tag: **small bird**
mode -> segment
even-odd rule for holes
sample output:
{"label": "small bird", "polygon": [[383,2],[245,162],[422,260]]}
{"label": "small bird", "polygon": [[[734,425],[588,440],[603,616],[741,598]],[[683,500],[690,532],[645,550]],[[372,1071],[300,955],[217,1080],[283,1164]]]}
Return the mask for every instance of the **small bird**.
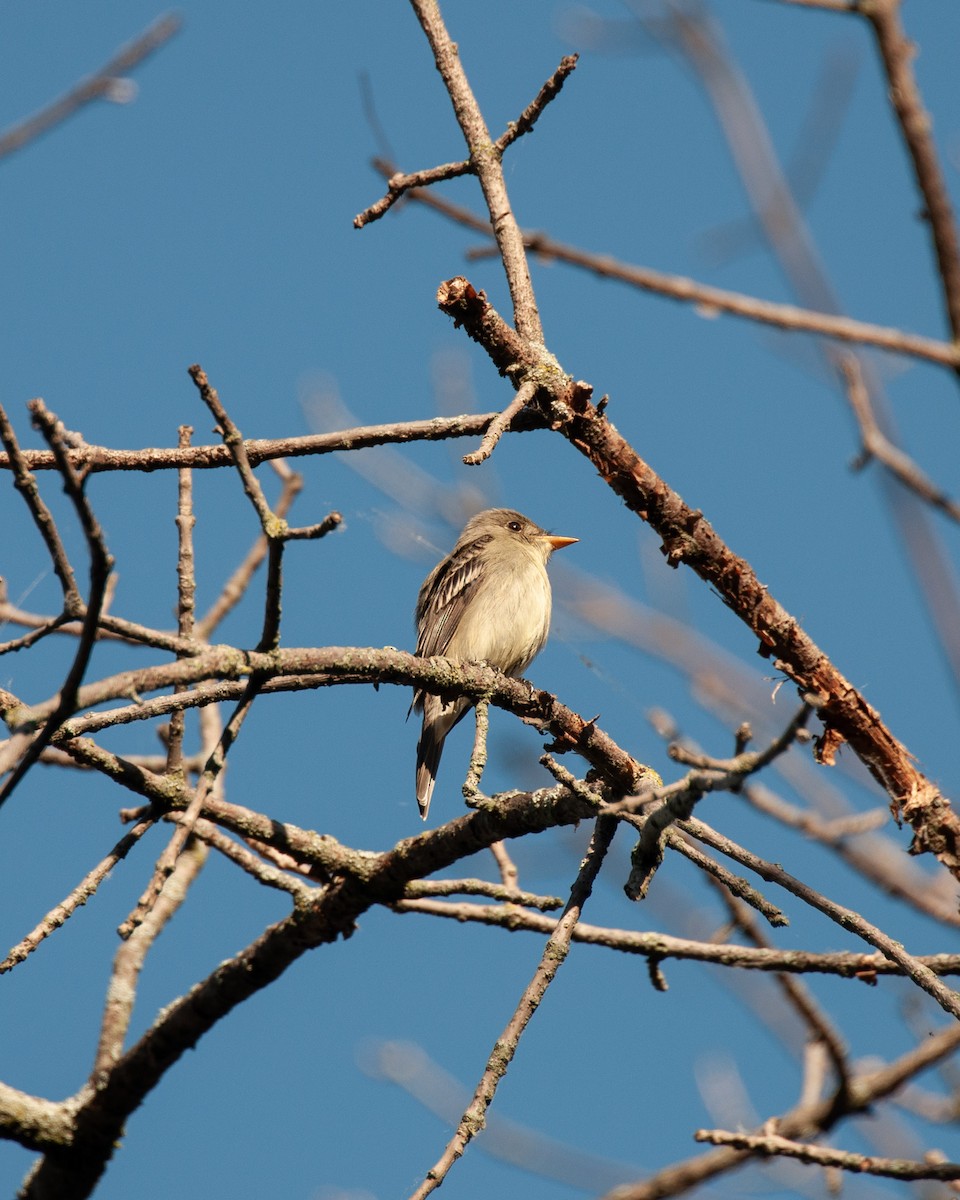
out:
{"label": "small bird", "polygon": [[[577,542],[577,538],[552,536],[517,511],[499,508],[482,511],[467,522],[452,552],[433,569],[420,589],[415,616],[418,632],[416,654],[421,657],[442,656],[458,661],[482,661],[513,677],[520,676],[546,642],[551,618],[551,589],[545,566],[553,551]],[[423,713],[423,727],[417,750],[416,791],[421,817],[426,821],[445,737],[473,704],[467,697],[448,701],[418,689],[411,708]]]}

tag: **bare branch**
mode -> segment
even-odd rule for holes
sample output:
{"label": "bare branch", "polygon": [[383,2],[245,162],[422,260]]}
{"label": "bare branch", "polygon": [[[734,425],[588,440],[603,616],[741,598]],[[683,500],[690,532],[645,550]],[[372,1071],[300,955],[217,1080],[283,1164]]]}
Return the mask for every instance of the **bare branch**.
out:
{"label": "bare branch", "polygon": [[503,177],[501,156],[491,138],[484,118],[471,89],[456,46],[450,38],[435,0],[410,0],[431,47],[436,66],[445,84],[488,208],[492,228],[498,245],[512,300],[515,324],[521,336],[537,343],[542,343],[543,333],[521,234],[511,208]]}
{"label": "bare branch", "polygon": [[464,456],[463,461],[465,465],[478,465],[487,459],[514,418],[535,397],[536,385],[532,380],[528,380],[521,385],[513,399],[491,424],[484,436],[478,449]]}
{"label": "bare branch", "polygon": [[[275,439],[250,439],[243,444],[250,465],[254,467],[268,460],[326,454],[393,443],[441,440],[482,434],[499,413],[486,413],[375,425],[334,432]],[[85,445],[68,450],[68,457],[75,468],[85,474],[113,471],[143,471],[172,470],[188,467],[199,470],[233,467],[233,460],[226,445],[198,446],[182,450],[177,448],[161,449],[121,450],[100,446]],[[32,471],[57,470],[57,461],[50,451],[28,450],[21,452],[24,464]],[[539,415],[523,413],[513,425],[514,430],[542,429],[545,425]],[[0,470],[12,468],[9,453],[1,453]]]}
{"label": "bare branch", "polygon": [[106,547],[101,528],[86,498],[81,481],[66,455],[62,425],[38,398],[29,404],[34,420],[51,447],[63,477],[66,492],[72,502],[87,542],[90,559],[90,585],[89,598],[83,612],[82,628],[73,662],[61,688],[56,705],[42,728],[31,740],[22,757],[0,790],[0,807],[8,799],[19,782],[49,744],[58,726],[66,716],[76,710],[78,692],[92,652],[113,560]]}
{"label": "bare branch", "polygon": [[761,1135],[751,1135],[715,1130],[700,1129],[694,1134],[696,1141],[732,1147],[754,1153],[762,1157],[781,1156],[824,1167],[833,1167],[852,1172],[902,1180],[931,1180],[952,1181],[960,1179],[960,1164],[948,1162],[918,1162],[836,1150],[807,1143],[800,1143],[773,1133]]}
{"label": "bare branch", "polygon": [[[643,932],[590,925],[582,922],[574,930],[573,941],[658,960],[674,959],[715,963],[726,967],[764,972],[801,974],[823,974],[870,983],[880,976],[900,976],[904,969],[879,953],[837,952],[825,953],[788,948],[745,946],[736,943],[690,940],[659,932]],[[463,922],[468,921],[509,931],[549,934],[556,928],[556,918],[519,908],[520,901],[493,905],[454,903],[426,898],[402,899],[391,906],[398,914],[417,913]],[[929,955],[916,958],[937,975],[960,975],[960,955]]]}
{"label": "bare branch", "polygon": [[[425,188],[437,183],[477,172],[473,160],[464,160],[408,174],[393,172],[388,178],[388,191],[383,197],[354,218],[354,227],[360,229],[382,217],[401,198],[411,190]],[[571,55],[563,58],[557,70],[543,86],[537,96],[515,122],[511,122],[506,130],[493,144],[494,151],[500,156],[518,138],[530,132],[546,107],[559,93],[567,77],[575,68],[579,56]]]}
{"label": "bare branch", "polygon": [[531,132],[548,104],[558,96],[567,78],[576,68],[579,58],[578,53],[564,56],[555,72],[544,84],[535,98],[516,122],[511,122],[504,134],[500,136],[494,144],[500,155],[517,139]]}
{"label": "bare branch", "polygon": [[954,339],[960,340],[960,247],[958,243],[955,215],[932,136],[932,121],[924,106],[911,65],[917,49],[906,37],[900,19],[900,0],[871,0],[870,4],[861,4],[859,10],[872,26],[889,85],[887,90],[913,166],[916,182],[924,202],[924,217],[929,223],[941,281],[946,312]]}
{"label": "bare branch", "polygon": [[[813,699],[826,731],[819,744],[821,760],[829,763],[839,741],[847,741],[890,797],[893,814],[904,817],[915,830],[914,850],[934,852],[953,874],[960,876],[960,820],[936,787],[918,771],[908,751],[883,724],[881,717],[758,580],[751,566],[723,543],[701,513],[689,508],[590,403],[591,385],[573,382],[560,371],[544,374],[536,405],[581,454],[587,456],[617,495],[661,535],[668,565],[677,566],[683,561],[715,588],[724,601],[758,636],[761,652],[796,683],[805,701]],[[542,351],[520,339],[466,279],[459,277],[440,286],[438,305],[480,343],[498,367],[515,367],[519,382],[543,365]]]}
{"label": "bare branch", "polygon": [[421,1200],[442,1184],[451,1167],[461,1156],[468,1143],[484,1126],[487,1112],[500,1081],[509,1069],[520,1039],[568,953],[575,928],[616,830],[616,821],[601,816],[596,823],[591,843],[565,909],[545,947],[535,974],[525,990],[511,1019],[498,1039],[471,1101],[441,1158],[428,1172],[424,1181],[412,1195],[412,1200]]}
{"label": "bare branch", "polygon": [[[35,480],[28,467],[23,453],[20,449],[14,430],[4,410],[0,406],[0,437],[6,449],[9,464],[14,474],[14,485],[21,494],[48,550],[55,573],[60,581],[64,600],[64,617],[73,618],[82,616],[84,609],[74,575],[52,514],[40,495]],[[55,618],[56,623],[60,622],[63,618]]]}
{"label": "bare branch", "polygon": [[84,905],[96,892],[100,884],[155,822],[149,817],[139,821],[114,847],[107,856],[88,873],[63,901],[53,908],[31,932],[9,951],[6,957],[0,964],[0,974],[10,970],[25,959],[38,947],[41,942],[64,924],[80,906]]}

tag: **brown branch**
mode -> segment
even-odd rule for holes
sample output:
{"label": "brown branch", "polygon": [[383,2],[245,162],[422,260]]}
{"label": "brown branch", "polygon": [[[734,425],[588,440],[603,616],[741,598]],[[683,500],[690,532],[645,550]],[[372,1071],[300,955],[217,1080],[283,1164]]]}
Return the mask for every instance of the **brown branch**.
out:
{"label": "brown branch", "polygon": [[241,479],[245,493],[256,511],[265,535],[269,538],[278,536],[286,523],[280,524],[270,508],[262,488],[252,470],[242,435],[227,413],[219,398],[217,391],[210,384],[204,371],[197,363],[187,370],[214,418],[235,467]]}
{"label": "brown branch", "polygon": [[501,437],[513,420],[532,399],[536,390],[536,384],[531,380],[527,380],[519,389],[510,403],[491,424],[484,436],[477,450],[462,457],[465,465],[477,465],[489,458]]}
{"label": "brown branch", "polygon": [[440,896],[463,895],[481,895],[508,904],[513,904],[545,911],[563,908],[565,901],[559,897],[541,895],[520,890],[516,885],[515,872],[509,871],[505,880],[501,871],[501,885],[478,879],[451,879],[414,881],[404,891],[404,899],[434,898]]}
{"label": "brown branch", "polygon": [[54,622],[60,622],[63,616],[73,618],[82,617],[84,607],[76,582],[74,571],[69,561],[53,516],[40,495],[35,479],[29,469],[26,455],[21,450],[13,428],[4,410],[0,406],[0,437],[6,450],[8,463],[14,475],[14,486],[21,494],[49,553],[54,571],[60,581],[63,596],[64,610],[61,618],[53,618]]}
{"label": "brown branch", "polygon": [[861,4],[859,11],[866,17],[872,27],[888,83],[888,94],[913,166],[916,183],[924,202],[924,217],[929,224],[940,276],[946,313],[954,339],[960,341],[960,253],[954,212],[933,139],[931,118],[925,109],[912,67],[917,48],[906,38],[900,19],[900,0],[871,0],[870,4]]}
{"label": "brown branch", "polygon": [[126,100],[127,93],[118,90],[119,77],[131,70],[170,39],[181,27],[181,19],[173,14],[168,14],[155,21],[143,34],[122,49],[95,74],[84,80],[59,99],[30,117],[0,134],[0,158],[12,153],[63,122],[90,102],[101,98]]}
{"label": "brown branch", "polygon": [[755,910],[773,927],[783,927],[789,924],[789,920],[783,912],[743,878],[735,875],[720,863],[702,851],[688,838],[677,831],[671,829],[666,832],[665,844],[681,855],[723,886],[729,894],[738,898]]}
{"label": "brown branch", "polygon": [[524,992],[510,1020],[497,1041],[473,1096],[441,1158],[428,1172],[424,1182],[412,1194],[412,1200],[422,1200],[442,1184],[453,1164],[460,1158],[469,1142],[484,1128],[487,1113],[500,1082],[509,1068],[523,1034],[568,953],[575,928],[613,838],[617,823],[611,818],[599,817],[596,823],[591,843],[565,909],[547,943],[533,977]]}
{"label": "brown branch", "polygon": [[[960,1026],[953,1024],[929,1037],[915,1049],[888,1065],[854,1078],[842,1112],[837,1111],[832,1101],[802,1104],[776,1120],[776,1127],[782,1136],[794,1138],[811,1136],[834,1125],[839,1117],[869,1111],[871,1106],[895,1092],[910,1078],[953,1052],[960,1043]],[[749,1161],[746,1152],[725,1147],[701,1156],[668,1166],[635,1184],[621,1186],[600,1200],[658,1200],[679,1194]]]}
{"label": "brown branch", "polygon": [[[189,468],[182,468],[178,473],[178,508],[176,522],[178,533],[177,579],[178,583],[178,633],[185,639],[192,639],[194,634],[195,599],[196,587],[193,535],[196,519],[193,509],[192,475]],[[167,772],[174,774],[182,771],[182,747],[185,724],[185,709],[177,709],[172,716],[167,744]],[[183,449],[189,446],[193,429],[187,425],[180,425],[178,446]]]}
{"label": "brown branch", "polygon": [[0,1081],[0,1125],[6,1138],[32,1150],[43,1151],[69,1144],[73,1131],[72,1113],[68,1103],[52,1101],[25,1093]]}
{"label": "brown branch", "polygon": [[[758,638],[760,652],[794,681],[804,699],[814,703],[825,730],[820,746],[820,759],[829,763],[838,743],[846,740],[889,795],[894,815],[904,817],[914,829],[914,851],[934,853],[954,875],[960,876],[960,821],[937,787],[917,770],[907,749],[890,733],[878,714],[760,582],[749,564],[726,546],[700,512],[689,508],[590,403],[591,388],[557,371],[542,382],[536,405],[578,451],[591,461],[615,493],[661,535],[663,551],[670,566],[685,563],[712,587]],[[440,286],[437,299],[441,308],[486,350],[499,370],[515,369],[515,386],[544,365],[542,350],[522,340],[462,276]]]}
{"label": "brown branch", "polygon": [[[193,822],[192,833],[265,886],[286,892],[301,903],[309,902],[316,892],[316,888],[298,879],[287,871],[269,865],[246,848],[227,836],[212,823],[201,818]],[[170,818],[179,822],[185,822],[189,814],[170,814]]]}
{"label": "brown branch", "polygon": [[769,862],[727,838],[696,818],[680,823],[684,830],[719,851],[730,855],[769,882],[775,883],[855,936],[865,941],[901,967],[908,978],[929,995],[948,1013],[960,1018],[960,993],[943,985],[934,973],[917,958],[906,951],[902,943],[890,937],[855,911],[833,901],[783,869],[779,864]]}
{"label": "brown branch", "polygon": [[496,150],[501,154],[517,139],[531,132],[548,104],[558,96],[567,78],[576,69],[579,58],[579,54],[570,54],[562,59],[557,69],[541,88],[538,94],[516,122],[510,122],[507,129],[494,143]]}
{"label": "brown branch", "polygon": [[[491,702],[550,731],[564,752],[576,752],[601,771],[614,788],[624,792],[634,791],[649,774],[649,769],[636,762],[592,721],[587,721],[527,681],[512,679],[485,665],[457,663],[443,658],[422,658],[399,650],[351,647],[281,648],[269,654],[220,646],[209,648],[191,658],[144,669],[123,672],[80,689],[78,708],[87,708],[115,698],[216,678],[233,682],[234,688],[166,697],[123,710],[132,721],[141,713],[151,715],[174,711],[178,705],[190,706],[241,694],[243,685],[236,682],[254,675],[275,683],[279,690],[297,690],[309,686],[382,682],[468,696],[474,702],[487,696]],[[66,722],[54,742],[63,746],[82,731],[104,726],[98,713]],[[12,694],[0,691],[0,714],[9,703],[15,712],[23,708]],[[34,719],[42,719],[53,702],[31,708]]]}
{"label": "brown branch", "polygon": [[191,852],[182,856],[162,895],[133,933],[116,951],[102,1019],[99,1040],[90,1082],[95,1089],[104,1086],[122,1053],[136,997],[138,979],[146,957],[155,940],[186,899],[187,893],[206,861],[207,849],[202,843],[194,843]]}
{"label": "brown branch", "polygon": [[948,1162],[921,1162],[848,1152],[797,1142],[774,1133],[756,1136],[719,1130],[700,1129],[693,1135],[697,1141],[745,1150],[763,1158],[781,1156],[824,1167],[831,1167],[853,1172],[903,1180],[931,1180],[952,1181],[960,1179],[960,1164]]}
{"label": "brown branch", "polygon": [[533,342],[542,343],[543,333],[521,234],[511,208],[503,177],[501,157],[492,141],[482,113],[470,87],[455,43],[451,40],[435,0],[410,0],[432,50],[436,66],[443,80],[469,152],[470,159],[483,192],[510,291],[516,327],[522,336]]}
{"label": "brown branch", "polygon": [[282,561],[286,541],[295,539],[314,540],[322,537],[343,522],[339,512],[332,512],[321,523],[298,529],[291,529],[284,518],[274,513],[252,468],[241,432],[230,417],[201,367],[195,364],[189,368],[189,373],[215,420],[243,484],[244,490],[258,515],[263,533],[268,543],[268,569],[263,626],[258,649],[264,651],[274,648],[279,644],[282,583]]}
{"label": "brown branch", "polygon": [[[426,188],[436,183],[476,173],[476,166],[472,160],[462,160],[408,174],[393,171],[388,178],[388,191],[383,197],[354,218],[354,227],[358,229],[381,218],[401,198],[411,190]],[[518,138],[530,132],[548,104],[558,95],[566,79],[576,67],[578,54],[563,57],[557,69],[516,122],[510,122],[507,129],[492,145],[493,151],[500,156]]]}
{"label": "brown branch", "polygon": [[151,879],[136,907],[118,929],[119,936],[128,939],[153,911],[175,870],[180,856],[225,764],[226,758],[260,690],[258,680],[254,678],[247,683],[243,697],[235,709],[207,761],[186,809],[177,825],[171,838],[158,859]]}
{"label": "brown branch", "polygon": [[149,817],[140,820],[114,847],[107,856],[88,873],[63,901],[54,907],[33,930],[8,952],[7,956],[0,963],[0,974],[10,970],[24,960],[38,947],[40,943],[66,922],[80,906],[84,905],[96,892],[100,884],[155,822]]}
{"label": "brown branch", "polygon": [[[673,959],[709,963],[730,968],[776,973],[821,974],[873,982],[875,977],[904,975],[903,968],[878,953],[846,952],[818,952],[788,948],[745,946],[735,943],[705,942],[681,938],[660,932],[642,932],[590,925],[580,922],[572,935],[575,941],[659,961]],[[424,897],[397,901],[391,908],[399,914],[416,913],[463,922],[472,922],[513,932],[551,933],[556,928],[556,918],[518,907],[520,902],[483,905],[468,902],[454,903]],[[916,956],[919,962],[940,976],[960,974],[960,954]]]}
{"label": "brown branch", "polygon": [[[204,616],[197,622],[196,631],[198,637],[205,641],[209,639],[213,631],[243,597],[255,573],[267,555],[268,543],[266,536],[260,533],[247,555],[224,585],[218,598]],[[291,470],[282,459],[270,459],[271,465],[284,482],[274,510],[277,516],[285,519],[296,497],[303,488],[303,476]]]}
{"label": "brown branch", "polygon": [[468,159],[407,174],[396,172],[387,179],[388,189],[386,194],[354,218],[353,224],[356,229],[360,229],[384,216],[396,202],[412,189],[428,187],[435,183],[474,173],[473,165]]}
{"label": "brown branch", "polygon": [[30,402],[29,406],[36,424],[51,447],[64,481],[64,489],[72,503],[86,540],[90,559],[89,584],[89,599],[83,608],[82,627],[73,661],[62,686],[55,706],[41,729],[31,740],[22,756],[0,790],[0,807],[7,800],[20,781],[50,743],[57,728],[64,718],[76,710],[78,692],[96,640],[96,635],[113,560],[106,547],[102,531],[83,490],[82,482],[66,455],[63,426],[38,398]]}
{"label": "brown branch", "polygon": [[653,874],[662,860],[664,834],[671,825],[690,818],[696,804],[707,794],[716,790],[738,791],[746,778],[760,770],[789,749],[808,720],[811,709],[805,704],[780,735],[762,752],[744,751],[733,759],[722,761],[699,756],[702,765],[672,784],[656,788],[606,807],[605,811],[612,813],[636,811],[637,806],[655,804],[646,815],[639,840],[632,852],[630,876],[624,890],[629,899],[635,900],[644,899]]}
{"label": "brown branch", "polygon": [[[499,414],[494,412],[406,422],[396,422],[333,432],[275,439],[251,439],[243,443],[249,463],[254,467],[268,460],[326,454],[388,444],[441,440],[482,434]],[[233,466],[233,460],[226,445],[198,446],[183,450],[176,448],[147,448],[139,450],[125,450],[85,444],[68,450],[68,456],[74,467],[85,475],[103,472],[175,470],[186,466],[196,470],[219,469]],[[51,451],[23,450],[22,457],[24,464],[32,471],[57,470],[57,462]],[[513,425],[514,430],[542,429],[545,425],[539,415],[523,413]],[[12,469],[9,453],[0,453],[0,470]]]}

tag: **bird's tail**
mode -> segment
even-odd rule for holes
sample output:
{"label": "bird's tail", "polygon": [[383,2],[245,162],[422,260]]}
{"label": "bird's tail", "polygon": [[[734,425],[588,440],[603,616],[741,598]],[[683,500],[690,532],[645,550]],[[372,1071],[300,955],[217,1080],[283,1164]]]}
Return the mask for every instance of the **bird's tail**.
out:
{"label": "bird's tail", "polygon": [[470,706],[466,701],[445,704],[438,697],[423,694],[423,726],[417,749],[416,778],[416,792],[421,818],[426,821],[435,785],[437,772],[446,736],[462,717]]}

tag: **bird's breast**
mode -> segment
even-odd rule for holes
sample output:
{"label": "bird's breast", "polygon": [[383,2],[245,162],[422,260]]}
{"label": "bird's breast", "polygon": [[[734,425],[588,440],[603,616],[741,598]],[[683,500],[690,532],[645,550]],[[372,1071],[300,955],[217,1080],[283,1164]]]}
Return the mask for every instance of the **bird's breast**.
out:
{"label": "bird's breast", "polygon": [[447,652],[451,658],[485,661],[507,674],[520,674],[542,648],[548,636],[551,612],[551,592],[545,568],[540,563],[527,560],[487,574],[480,584],[465,611]]}

